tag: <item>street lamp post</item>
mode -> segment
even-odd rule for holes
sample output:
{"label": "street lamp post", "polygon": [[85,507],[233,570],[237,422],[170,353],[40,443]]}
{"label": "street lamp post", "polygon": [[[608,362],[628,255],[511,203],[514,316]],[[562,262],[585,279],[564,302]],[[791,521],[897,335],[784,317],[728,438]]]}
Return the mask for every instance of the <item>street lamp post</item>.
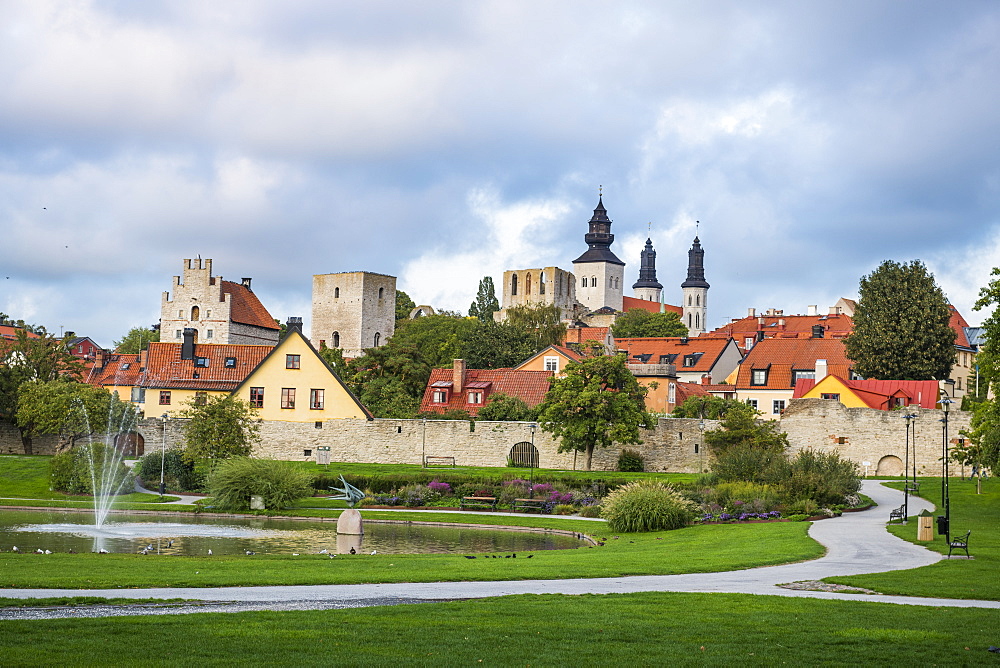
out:
{"label": "street lamp post", "polygon": [[705,422],[703,417],[698,422],[700,437],[699,442],[696,446],[698,450],[699,458],[699,475],[704,474],[703,461],[704,437]]}
{"label": "street lamp post", "polygon": [[[909,460],[910,442],[910,435],[911,421],[918,416],[915,414],[907,414],[903,416],[906,421],[906,439],[904,469],[904,517],[908,517],[908,498],[911,487],[911,482],[909,478],[910,458]],[[914,463],[913,467],[914,473],[912,483],[915,487],[916,481],[915,469],[916,453],[914,446]]]}
{"label": "street lamp post", "polygon": [[531,450],[529,454],[529,498],[533,498],[533,477],[534,461],[536,449],[535,450],[534,440],[536,428],[536,424],[532,423],[529,427],[531,436]]}
{"label": "street lamp post", "polygon": [[162,430],[161,451],[161,472],[159,488],[159,494],[161,498],[164,496],[165,490],[165,480],[164,476],[165,472],[165,453],[166,433],[166,429],[168,414],[164,413],[162,416],[163,424]]}
{"label": "street lamp post", "polygon": [[949,473],[948,429],[949,409],[953,401],[949,398],[944,398],[941,402],[944,412],[942,432],[943,432],[942,443],[942,503],[944,507],[945,514],[943,520],[943,532],[946,538],[946,542],[950,542],[950,494],[948,477]]}

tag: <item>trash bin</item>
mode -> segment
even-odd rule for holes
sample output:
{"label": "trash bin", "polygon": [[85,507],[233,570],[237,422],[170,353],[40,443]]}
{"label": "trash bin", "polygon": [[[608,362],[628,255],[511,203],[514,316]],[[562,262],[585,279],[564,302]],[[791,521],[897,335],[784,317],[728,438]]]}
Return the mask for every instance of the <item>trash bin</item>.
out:
{"label": "trash bin", "polygon": [[917,541],[933,541],[933,527],[932,523],[933,517],[929,511],[925,510],[918,515],[918,522]]}
{"label": "trash bin", "polygon": [[940,535],[947,535],[949,532],[949,519],[945,516],[937,516],[936,520],[937,524],[937,533]]}

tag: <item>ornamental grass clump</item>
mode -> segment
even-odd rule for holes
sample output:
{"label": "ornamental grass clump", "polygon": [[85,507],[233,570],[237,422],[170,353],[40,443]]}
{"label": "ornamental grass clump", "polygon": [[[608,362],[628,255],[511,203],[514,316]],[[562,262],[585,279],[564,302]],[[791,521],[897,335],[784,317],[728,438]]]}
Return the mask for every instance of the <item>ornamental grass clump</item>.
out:
{"label": "ornamental grass clump", "polygon": [[647,479],[632,482],[613,491],[601,503],[601,516],[607,520],[609,529],[618,532],[639,532],[678,529],[688,524],[694,519],[698,506],[671,487],[657,481]]}
{"label": "ornamental grass clump", "polygon": [[212,506],[225,510],[249,510],[251,496],[261,496],[267,509],[283,508],[300,499],[312,495],[311,474],[289,462],[245,457],[233,457],[219,463],[209,476],[208,487],[213,500]]}

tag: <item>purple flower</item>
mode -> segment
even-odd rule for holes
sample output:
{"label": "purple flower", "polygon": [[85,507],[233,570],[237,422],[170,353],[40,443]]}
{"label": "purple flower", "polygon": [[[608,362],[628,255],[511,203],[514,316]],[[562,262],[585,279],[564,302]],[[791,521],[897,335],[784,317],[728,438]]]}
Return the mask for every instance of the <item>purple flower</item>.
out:
{"label": "purple flower", "polygon": [[450,484],[445,482],[440,482],[435,480],[427,484],[428,489],[432,491],[443,495],[451,492],[451,488]]}

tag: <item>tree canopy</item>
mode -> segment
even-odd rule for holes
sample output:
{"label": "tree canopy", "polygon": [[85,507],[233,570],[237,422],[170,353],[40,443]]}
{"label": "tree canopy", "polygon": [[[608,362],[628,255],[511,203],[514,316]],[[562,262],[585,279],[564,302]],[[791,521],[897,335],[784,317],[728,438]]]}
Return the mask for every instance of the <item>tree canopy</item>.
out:
{"label": "tree canopy", "polygon": [[777,421],[756,419],[757,411],[744,403],[742,408],[732,407],[726,413],[718,429],[706,432],[704,436],[705,443],[717,452],[723,452],[732,447],[741,446],[759,450],[783,450],[788,446],[787,435],[778,431],[779,425]]}
{"label": "tree canopy", "polygon": [[193,398],[179,416],[190,420],[183,428],[185,443],[184,458],[195,465],[196,470],[206,472],[212,469],[218,461],[232,457],[250,455],[253,446],[259,441],[260,425],[257,412],[249,403],[234,395],[208,397],[203,404]]}
{"label": "tree canopy", "polygon": [[136,354],[147,348],[150,342],[160,342],[160,333],[159,329],[139,327],[132,327],[121,339],[114,341],[114,348],[118,353],[127,354]]}
{"label": "tree canopy", "polygon": [[486,405],[479,409],[477,419],[487,421],[529,421],[535,419],[535,411],[530,407],[519,397],[511,396],[499,392],[491,395]]}
{"label": "tree canopy", "polygon": [[30,381],[22,385],[18,402],[17,423],[23,434],[29,437],[46,434],[55,434],[63,436],[60,448],[67,447],[72,448],[77,440],[90,434],[115,436],[119,433],[129,431],[135,423],[136,411],[131,403],[122,401],[108,390],[64,379],[46,381]]}
{"label": "tree canopy", "polygon": [[412,299],[404,291],[396,290],[395,319],[397,322],[408,319],[410,313],[416,306]]}
{"label": "tree canopy", "polygon": [[494,313],[500,310],[500,305],[496,295],[496,292],[492,277],[487,276],[480,280],[477,296],[475,300],[470,306],[468,313],[469,316],[478,318],[481,322],[492,321]]}
{"label": "tree canopy", "polygon": [[611,327],[612,333],[616,338],[639,337],[676,337],[688,335],[688,328],[682,323],[678,314],[673,312],[653,313],[643,309],[633,308],[618,317]]}
{"label": "tree canopy", "polygon": [[[997,398],[1000,394],[1000,279],[994,278],[982,289],[973,310],[980,310],[993,307],[993,311],[982,323],[984,340],[976,357],[980,386],[980,395],[987,397],[973,408],[973,417],[968,431],[963,432],[970,440],[970,445],[961,452],[966,463],[989,467],[995,471],[1000,467],[1000,403]],[[1000,268],[994,268],[990,274],[995,277],[1000,276]]]}
{"label": "tree canopy", "polygon": [[463,344],[463,355],[469,368],[478,369],[490,369],[516,366],[537,352],[537,338],[533,333],[508,322],[498,323],[492,320],[479,321],[478,326],[468,332]]}
{"label": "tree canopy", "polygon": [[675,407],[671,414],[672,417],[681,418],[722,419],[730,410],[735,409],[745,411],[748,407],[746,403],[733,399],[726,399],[712,395],[707,396],[690,396],[681,404]]}
{"label": "tree canopy", "polygon": [[534,306],[516,306],[506,310],[507,317],[506,322],[510,325],[532,334],[535,341],[535,350],[537,351],[549,345],[558,345],[564,340],[566,332],[566,324],[561,321],[561,313],[559,307],[553,304],[542,304]]}
{"label": "tree canopy", "polygon": [[854,361],[854,371],[866,378],[886,380],[942,380],[948,378],[955,359],[955,333],[949,325],[951,313],[947,300],[922,262],[916,260],[902,264],[890,260],[884,262],[874,271],[860,280],[859,299],[853,318],[853,332],[844,340],[847,357]]}
{"label": "tree canopy", "polygon": [[640,429],[652,423],[652,419],[646,410],[644,401],[646,390],[627,369],[624,355],[587,358],[567,365],[564,377],[551,379],[551,387],[542,403],[537,408],[539,421],[543,430],[551,433],[560,440],[559,451],[580,451],[585,453],[585,466],[590,471],[595,448],[609,446],[613,443],[630,444],[641,444]]}

